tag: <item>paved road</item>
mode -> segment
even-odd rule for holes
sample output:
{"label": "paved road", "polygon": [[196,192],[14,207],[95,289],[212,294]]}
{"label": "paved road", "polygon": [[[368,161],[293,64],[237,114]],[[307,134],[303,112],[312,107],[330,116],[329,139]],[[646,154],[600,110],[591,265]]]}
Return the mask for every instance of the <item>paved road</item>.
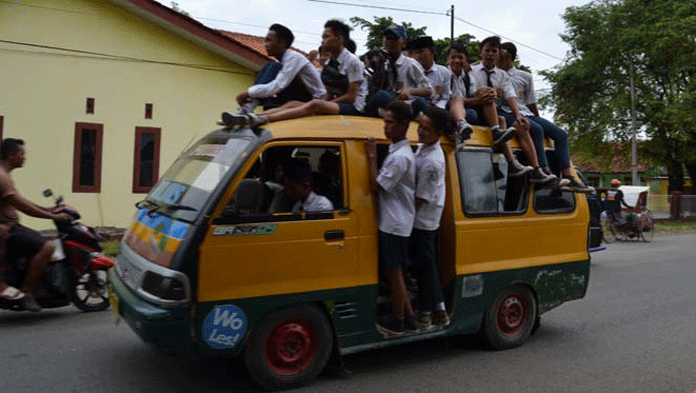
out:
{"label": "paved road", "polygon": [[[473,344],[458,346],[441,339],[347,356],[344,361],[355,374],[349,379],[338,379],[326,374],[304,391],[316,392],[374,391],[387,392],[429,391],[434,392],[568,392],[696,392],[696,233],[676,235],[657,235],[652,243],[612,244],[607,251],[594,254],[588,295],[584,299],[568,303],[546,314],[536,335],[524,347],[498,353],[482,349]],[[36,314],[0,312],[0,392],[222,392],[255,390],[255,386],[244,374],[241,364],[234,360],[168,356],[156,353],[143,345],[125,324],[114,326],[111,312],[84,314],[71,307]]]}

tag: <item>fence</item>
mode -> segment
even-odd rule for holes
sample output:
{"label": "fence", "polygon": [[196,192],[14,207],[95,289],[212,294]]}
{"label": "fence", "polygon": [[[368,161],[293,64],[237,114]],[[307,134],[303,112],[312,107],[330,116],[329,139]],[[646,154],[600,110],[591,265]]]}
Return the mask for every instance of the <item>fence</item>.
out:
{"label": "fence", "polygon": [[647,208],[651,210],[655,218],[664,219],[696,219],[696,195],[685,195],[675,191],[672,195],[648,195],[647,202]]}

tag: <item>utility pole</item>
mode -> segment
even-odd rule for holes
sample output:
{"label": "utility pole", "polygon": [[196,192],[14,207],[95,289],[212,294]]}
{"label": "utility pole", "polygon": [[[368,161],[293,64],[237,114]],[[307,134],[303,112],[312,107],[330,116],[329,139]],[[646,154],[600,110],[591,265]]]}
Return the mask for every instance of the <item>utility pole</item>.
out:
{"label": "utility pole", "polygon": [[636,123],[635,100],[634,71],[633,63],[631,61],[630,70],[630,84],[631,106],[631,118],[632,140],[632,154],[631,158],[632,170],[632,185],[639,185],[637,167],[637,148]]}
{"label": "utility pole", "polygon": [[454,44],[454,6],[452,3],[450,11],[451,21],[451,37],[450,46]]}

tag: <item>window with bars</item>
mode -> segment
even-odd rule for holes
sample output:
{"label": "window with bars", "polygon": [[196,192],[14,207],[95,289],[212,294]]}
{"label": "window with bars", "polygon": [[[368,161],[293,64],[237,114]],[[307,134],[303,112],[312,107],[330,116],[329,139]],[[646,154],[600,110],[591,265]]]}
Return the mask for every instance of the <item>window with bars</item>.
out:
{"label": "window with bars", "polygon": [[74,153],[73,160],[73,192],[80,193],[99,193],[101,189],[102,142],[103,138],[103,125],[92,123],[76,123],[75,128]]}

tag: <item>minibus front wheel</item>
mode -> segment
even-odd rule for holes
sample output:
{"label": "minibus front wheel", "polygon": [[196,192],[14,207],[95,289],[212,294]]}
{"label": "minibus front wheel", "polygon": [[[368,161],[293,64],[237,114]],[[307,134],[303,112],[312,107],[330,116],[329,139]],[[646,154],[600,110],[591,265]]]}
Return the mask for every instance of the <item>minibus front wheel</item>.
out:
{"label": "minibus front wheel", "polygon": [[498,350],[513,348],[523,344],[531,334],[537,317],[537,304],[534,295],[528,287],[516,283],[499,293],[487,310],[482,331],[483,336],[491,347]]}
{"label": "minibus front wheel", "polygon": [[325,367],[330,357],[334,341],[331,325],[323,311],[315,305],[302,305],[287,308],[272,313],[265,317],[253,334],[245,350],[245,361],[247,370],[250,376],[262,387],[269,390],[292,388],[306,384],[314,380]]}

